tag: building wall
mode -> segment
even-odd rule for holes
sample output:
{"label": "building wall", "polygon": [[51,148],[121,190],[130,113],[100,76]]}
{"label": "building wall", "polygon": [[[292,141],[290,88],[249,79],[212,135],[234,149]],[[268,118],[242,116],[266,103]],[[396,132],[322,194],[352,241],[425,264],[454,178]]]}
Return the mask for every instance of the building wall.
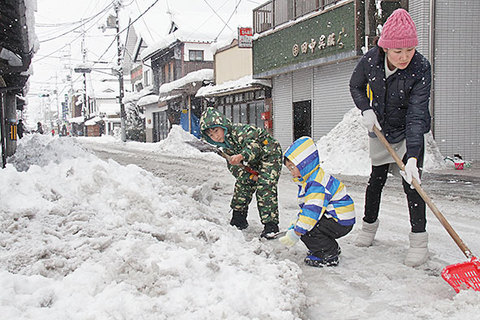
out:
{"label": "building wall", "polygon": [[430,19],[429,0],[410,0],[408,10],[417,28],[417,34],[419,41],[417,48],[419,52],[430,60],[429,53],[429,39]]}
{"label": "building wall", "polygon": [[291,73],[276,76],[272,80],[273,115],[273,129],[274,137],[278,140],[282,147],[284,149],[290,145],[293,139],[293,128],[292,119],[293,115],[292,106],[292,101],[293,97],[292,90],[292,85],[293,81]]}
{"label": "building wall", "polygon": [[211,50],[210,49],[210,45],[211,44],[207,43],[186,42],[184,44],[184,58],[183,56],[184,61],[189,61],[189,50],[203,50],[204,52],[204,61],[213,61],[213,54]]}
{"label": "building wall", "polygon": [[312,138],[317,141],[323,136],[327,134],[342,120],[345,113],[355,107],[350,94],[348,83],[354,68],[357,62],[357,58],[345,62],[298,70],[294,72],[281,75],[273,78],[273,103],[274,125],[274,136],[279,141],[283,148],[288,147],[293,141],[293,103],[300,101],[310,100],[312,108]]}
{"label": "building wall", "polygon": [[350,94],[349,83],[350,78],[357,63],[358,59],[355,59],[344,62],[314,68],[313,95],[313,110],[312,114],[313,118],[312,122],[313,126],[313,137],[315,141],[327,134],[342,120],[345,113],[355,106]]}
{"label": "building wall", "polygon": [[218,85],[228,81],[236,80],[248,75],[252,74],[252,48],[238,48],[238,46],[235,46],[228,49],[222,51],[218,51],[215,55],[214,61],[215,69],[215,83]]}
{"label": "building wall", "polygon": [[443,155],[452,156],[456,153],[461,154],[464,159],[480,161],[480,65],[478,61],[480,25],[478,19],[480,12],[480,1],[473,0],[460,2],[456,2],[444,0],[437,0],[435,8],[435,41],[433,65],[435,77],[433,96],[434,125],[433,130],[435,139]]}

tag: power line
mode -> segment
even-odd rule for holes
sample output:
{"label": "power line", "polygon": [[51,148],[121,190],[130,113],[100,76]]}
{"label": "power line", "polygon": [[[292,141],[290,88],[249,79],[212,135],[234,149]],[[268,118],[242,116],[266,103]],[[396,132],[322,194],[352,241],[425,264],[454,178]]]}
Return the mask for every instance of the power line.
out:
{"label": "power line", "polygon": [[[57,49],[49,54],[46,55],[36,60],[34,55],[34,62],[38,62],[42,60],[50,57],[55,54],[59,51],[67,47],[77,40],[81,37],[83,33],[81,33],[71,41],[58,49]],[[89,30],[96,25],[96,22],[98,22],[104,16],[102,16],[89,27],[83,32],[85,32]]]}
{"label": "power line", "polygon": [[[206,19],[205,19],[203,23],[198,26],[200,27],[195,28],[195,30],[199,30],[214,14],[212,14]],[[218,10],[222,9],[230,0],[226,0],[220,7],[213,12],[216,12]],[[194,31],[190,33],[187,38],[191,37],[195,32],[196,31]]]}
{"label": "power line", "polygon": [[41,43],[42,43],[57,39],[78,29],[82,27],[86,24],[93,20],[93,19],[97,17],[101,14],[106,12],[108,10],[114,5],[112,3],[110,4],[99,12],[93,16],[85,20],[81,20],[82,22],[81,24],[72,29],[54,37],[47,39],[38,41]]}
{"label": "power line", "polygon": [[[216,11],[207,1],[208,0],[204,0],[204,1],[215,14],[225,25],[222,29],[223,32],[223,30],[228,24],[228,22],[225,22],[223,19]],[[228,26],[231,31],[233,31],[229,26]],[[235,9],[239,6],[237,5],[238,6],[234,9],[237,10]]]}
{"label": "power line", "polygon": [[[227,25],[228,27],[228,23],[231,19],[235,13],[242,0],[239,0],[232,13],[229,18],[225,24],[225,25],[221,30],[214,40],[215,43],[216,41],[225,28]],[[230,27],[228,28],[233,31]],[[207,0],[203,0],[205,1]]]}
{"label": "power line", "polygon": [[[129,23],[127,27],[122,30],[118,32],[117,36],[118,36],[126,30],[137,21],[150,10],[153,6],[159,2],[159,0],[157,0],[152,4],[142,13],[134,20],[130,23]],[[107,53],[111,46],[115,43],[116,37],[113,40],[104,52],[98,59],[99,60],[101,60],[106,53]]]}

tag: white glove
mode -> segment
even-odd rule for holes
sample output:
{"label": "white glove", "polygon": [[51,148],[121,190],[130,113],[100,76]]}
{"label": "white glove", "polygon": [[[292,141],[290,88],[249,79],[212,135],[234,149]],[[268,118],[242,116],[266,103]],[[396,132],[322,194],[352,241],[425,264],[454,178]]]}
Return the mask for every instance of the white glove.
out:
{"label": "white glove", "polygon": [[286,235],[278,239],[283,244],[287,246],[292,246],[296,244],[300,239],[300,236],[297,235],[293,229],[291,229],[287,231]]}
{"label": "white glove", "polygon": [[412,178],[414,178],[419,182],[417,183],[421,184],[420,176],[419,175],[419,171],[417,167],[417,159],[413,157],[412,157],[408,159],[408,160],[403,171],[400,172],[405,181],[410,184],[412,183]]}
{"label": "white glove", "polygon": [[362,112],[362,119],[363,125],[369,130],[367,131],[373,132],[373,128],[374,124],[378,129],[381,130],[381,127],[379,123],[376,115],[373,109],[368,109]]}

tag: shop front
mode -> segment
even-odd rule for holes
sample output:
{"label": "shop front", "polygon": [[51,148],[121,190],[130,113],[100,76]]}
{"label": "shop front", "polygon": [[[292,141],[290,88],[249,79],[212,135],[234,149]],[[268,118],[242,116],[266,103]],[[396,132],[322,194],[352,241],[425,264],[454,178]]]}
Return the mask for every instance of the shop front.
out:
{"label": "shop front", "polygon": [[326,134],[338,123],[342,120],[344,114],[354,106],[350,95],[348,83],[352,72],[362,52],[361,48],[364,43],[363,21],[364,4],[360,1],[353,0],[343,2],[309,14],[295,23],[288,23],[273,30],[262,33],[253,42],[253,77],[272,80],[272,112],[274,137],[285,147],[291,144],[295,139],[304,135],[310,136],[315,140]]}

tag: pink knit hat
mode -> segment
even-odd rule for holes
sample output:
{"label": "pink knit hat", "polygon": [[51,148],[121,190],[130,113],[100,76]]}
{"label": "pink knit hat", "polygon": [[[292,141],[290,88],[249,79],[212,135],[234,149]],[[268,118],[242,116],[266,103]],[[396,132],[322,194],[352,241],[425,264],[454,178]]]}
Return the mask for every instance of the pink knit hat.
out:
{"label": "pink knit hat", "polygon": [[410,48],[418,45],[418,41],[416,27],[411,17],[407,11],[403,9],[397,9],[389,16],[383,27],[378,44],[380,47],[389,49],[394,48]]}

